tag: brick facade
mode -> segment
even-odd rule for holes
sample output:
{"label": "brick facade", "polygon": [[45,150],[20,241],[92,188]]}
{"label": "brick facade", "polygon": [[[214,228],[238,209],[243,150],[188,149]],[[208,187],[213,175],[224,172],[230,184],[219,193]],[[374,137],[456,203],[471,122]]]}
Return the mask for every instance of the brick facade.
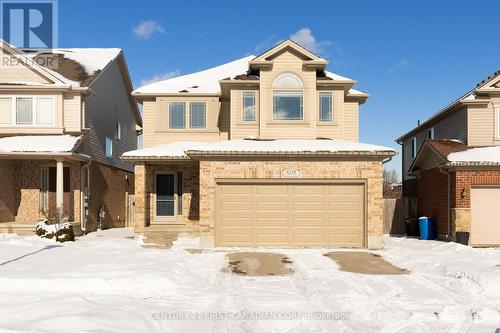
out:
{"label": "brick facade", "polygon": [[[34,225],[38,219],[44,218],[44,214],[41,209],[40,203],[41,185],[41,173],[42,167],[55,167],[57,163],[53,160],[2,160],[0,164],[0,189],[0,227],[7,225]],[[104,206],[107,216],[102,227],[121,227],[125,226],[126,191],[133,193],[134,187],[134,174],[98,163],[91,163],[91,196],[89,204],[89,216],[87,226],[88,231],[96,230],[97,224],[97,212],[100,206]],[[64,161],[64,167],[70,167],[70,191],[69,196],[65,195],[64,199],[70,208],[68,216],[70,222],[81,223],[81,174],[82,162]],[[128,185],[125,179],[126,174],[128,178]],[[17,231],[13,227],[12,231]]]}
{"label": "brick facade", "polygon": [[462,170],[458,169],[450,172],[450,199],[449,203],[450,211],[448,212],[448,176],[440,172],[438,168],[432,169],[422,170],[420,175],[417,180],[418,206],[418,212],[419,216],[426,216],[433,217],[436,223],[437,227],[438,238],[445,239],[448,232],[448,213],[449,213],[450,222],[449,239],[455,239],[455,233],[458,231],[471,231],[471,190],[474,185],[500,185],[500,170]]}
{"label": "brick facade", "polygon": [[437,229],[438,238],[445,239],[448,232],[448,176],[446,173],[442,173],[438,168],[427,169],[422,171],[417,183],[418,209],[418,216],[427,216],[433,218]]}

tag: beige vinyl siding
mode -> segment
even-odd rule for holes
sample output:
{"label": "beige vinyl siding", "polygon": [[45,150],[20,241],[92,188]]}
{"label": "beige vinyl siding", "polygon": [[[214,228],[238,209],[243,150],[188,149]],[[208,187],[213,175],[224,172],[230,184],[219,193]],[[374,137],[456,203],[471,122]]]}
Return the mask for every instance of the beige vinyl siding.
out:
{"label": "beige vinyl siding", "polygon": [[[137,149],[136,123],[133,110],[129,99],[128,93],[117,58],[115,60],[108,65],[91,84],[92,95],[85,100],[85,126],[90,129],[84,144],[84,148],[85,152],[100,162],[130,171],[133,171],[133,167],[130,163],[122,161],[120,157],[124,152]],[[113,158],[105,158],[105,141],[106,137],[113,138]],[[122,131],[122,136],[121,140],[115,139],[116,125],[118,121],[121,123]]]}
{"label": "beige vinyl siding", "polygon": [[[414,135],[417,139],[417,154],[423,143],[427,138],[427,130],[434,126],[434,131],[435,139],[456,139],[467,143],[468,138],[467,131],[467,110],[466,106],[450,112],[447,116],[432,124],[430,124]],[[411,138],[407,138],[403,143],[403,179],[414,178],[408,175],[408,170],[414,160],[411,156]]]}
{"label": "beige vinyl siding", "polygon": [[65,131],[68,132],[80,132],[82,128],[82,110],[81,95],[78,93],[65,93],[63,96],[64,123]]}
{"label": "beige vinyl siding", "polygon": [[[231,89],[231,102],[230,106],[231,112],[231,120],[230,139],[234,140],[243,138],[251,136],[259,136],[259,90],[243,89]],[[255,122],[243,121],[243,92],[254,92],[255,94],[256,119]]]}
{"label": "beige vinyl siding", "polygon": [[359,102],[347,102],[347,100],[344,104],[344,120],[343,122],[344,130],[342,139],[356,142],[359,141],[359,130],[358,132],[359,124]]}
{"label": "beige vinyl siding", "polygon": [[480,146],[500,144],[500,142],[495,142],[496,135],[495,131],[495,127],[497,116],[495,113],[495,108],[491,104],[486,107],[479,107],[469,106],[468,113],[468,121],[469,125],[468,132],[468,144],[471,146]]}
{"label": "beige vinyl siding", "polygon": [[155,98],[150,100],[144,100],[142,104],[143,106],[143,130],[142,134],[143,142],[143,147],[147,148],[155,145],[156,139],[156,130],[157,108],[157,103]]}
{"label": "beige vinyl siding", "polygon": [[0,82],[25,82],[48,83],[53,83],[53,82],[21,63],[14,57],[2,50],[4,52],[2,55],[2,61],[0,64]]}
{"label": "beige vinyl siding", "polygon": [[[287,50],[273,59],[273,67],[271,71],[261,70],[260,75],[260,112],[259,116],[260,130],[260,137],[264,139],[288,139],[292,138],[301,139],[311,139],[316,137],[317,105],[316,82],[316,74],[315,70],[309,71],[303,69],[303,61],[297,56]],[[273,101],[273,82],[281,73],[291,73],[299,77],[302,81],[304,90],[303,101],[304,121],[272,121]]]}

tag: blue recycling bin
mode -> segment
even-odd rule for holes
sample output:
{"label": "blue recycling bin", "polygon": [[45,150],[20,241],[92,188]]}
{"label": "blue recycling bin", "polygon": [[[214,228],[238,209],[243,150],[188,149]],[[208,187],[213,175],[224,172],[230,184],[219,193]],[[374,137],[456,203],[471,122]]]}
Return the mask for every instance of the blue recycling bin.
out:
{"label": "blue recycling bin", "polygon": [[436,234],[435,225],[433,219],[428,217],[420,217],[419,219],[420,239],[423,240],[432,240],[436,239]]}

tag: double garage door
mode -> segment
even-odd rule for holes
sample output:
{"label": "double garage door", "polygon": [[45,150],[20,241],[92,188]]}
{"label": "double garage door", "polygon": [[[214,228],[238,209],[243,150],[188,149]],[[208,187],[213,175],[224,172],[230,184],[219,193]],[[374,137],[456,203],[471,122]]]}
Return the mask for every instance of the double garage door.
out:
{"label": "double garage door", "polygon": [[364,246],[365,240],[365,186],[361,183],[229,183],[218,183],[216,194],[216,246],[299,246],[318,247],[327,246],[360,247]]}
{"label": "double garage door", "polygon": [[471,237],[470,241],[471,245],[480,246],[487,246],[500,245],[500,187],[496,186],[478,186],[471,189]]}

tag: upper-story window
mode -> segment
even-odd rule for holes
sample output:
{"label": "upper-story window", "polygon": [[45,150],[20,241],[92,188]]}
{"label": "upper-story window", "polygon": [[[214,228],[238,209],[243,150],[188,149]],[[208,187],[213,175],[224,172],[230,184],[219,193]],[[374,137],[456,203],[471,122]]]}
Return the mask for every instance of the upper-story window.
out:
{"label": "upper-story window", "polygon": [[122,136],[122,126],[121,122],[116,122],[115,133],[115,137],[116,139],[121,140]]}
{"label": "upper-story window", "polygon": [[433,139],[435,138],[435,134],[434,127],[432,127],[428,129],[427,132],[427,138],[432,140]]}
{"label": "upper-story window", "polygon": [[254,92],[243,92],[243,109],[242,120],[245,121],[252,122],[256,121],[256,93]]}
{"label": "upper-story window", "polygon": [[107,158],[111,158],[113,155],[113,141],[110,137],[106,137],[105,140],[105,155]]}
{"label": "upper-story window", "polygon": [[303,107],[303,87],[302,83],[298,77],[292,74],[287,73],[281,75],[274,81],[273,88],[273,120],[304,120]]}
{"label": "upper-story window", "polygon": [[411,147],[411,157],[414,158],[416,157],[417,149],[417,141],[416,137],[412,137],[410,141]]}
{"label": "upper-story window", "polygon": [[190,128],[205,128],[206,126],[206,103],[204,102],[191,102],[190,105]]}
{"label": "upper-story window", "polygon": [[182,102],[173,102],[169,103],[169,127],[175,129],[182,129],[186,127],[186,103]]}
{"label": "upper-story window", "polygon": [[332,93],[330,92],[321,92],[319,95],[319,118],[320,122],[330,122],[333,120],[332,105]]}
{"label": "upper-story window", "polygon": [[55,106],[54,97],[48,96],[21,96],[17,97],[0,97],[0,124],[3,125],[31,126],[53,126],[55,117]]}

